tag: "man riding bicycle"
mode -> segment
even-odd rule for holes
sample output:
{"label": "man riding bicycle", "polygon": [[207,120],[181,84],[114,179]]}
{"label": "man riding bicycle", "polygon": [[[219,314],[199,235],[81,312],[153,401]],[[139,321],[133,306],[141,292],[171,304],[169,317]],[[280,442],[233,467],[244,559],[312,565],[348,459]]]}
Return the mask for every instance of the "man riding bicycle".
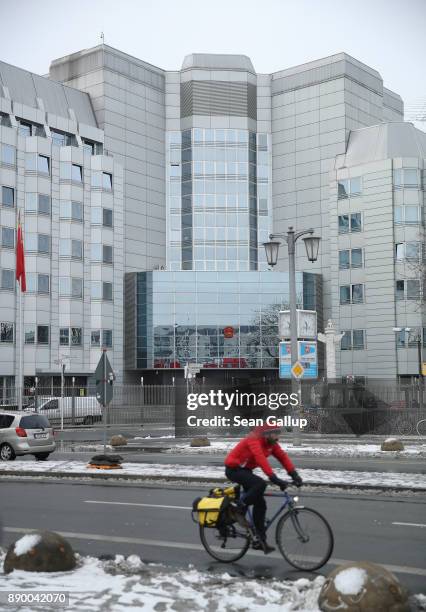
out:
{"label": "man riding bicycle", "polygon": [[275,426],[265,425],[257,428],[237,444],[228,454],[225,459],[225,473],[227,478],[233,482],[242,485],[244,492],[237,504],[237,519],[242,525],[246,524],[244,517],[248,506],[253,505],[253,520],[257,533],[258,539],[253,542],[253,548],[257,550],[263,550],[266,555],[276,549],[269,545],[266,540],[265,524],[266,506],[264,495],[267,483],[262,477],[253,474],[253,470],[259,466],[269,479],[271,483],[277,485],[283,490],[287,486],[287,482],[277,477],[269,463],[268,456],[273,455],[286,470],[296,486],[300,487],[303,482],[290,458],[278,443],[281,430]]}

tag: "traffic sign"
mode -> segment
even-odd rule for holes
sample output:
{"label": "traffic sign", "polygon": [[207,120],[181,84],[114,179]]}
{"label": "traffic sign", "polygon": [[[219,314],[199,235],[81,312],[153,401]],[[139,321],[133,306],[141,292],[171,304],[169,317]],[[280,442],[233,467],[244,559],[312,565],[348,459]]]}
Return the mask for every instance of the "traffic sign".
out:
{"label": "traffic sign", "polygon": [[302,365],[298,360],[293,366],[291,369],[291,372],[295,378],[300,379],[303,375],[305,370],[304,369]]}
{"label": "traffic sign", "polygon": [[113,388],[112,384],[114,380],[115,376],[107,356],[106,351],[104,351],[99,361],[94,374],[96,387],[96,397],[99,403],[104,406],[108,405],[111,401],[113,397]]}

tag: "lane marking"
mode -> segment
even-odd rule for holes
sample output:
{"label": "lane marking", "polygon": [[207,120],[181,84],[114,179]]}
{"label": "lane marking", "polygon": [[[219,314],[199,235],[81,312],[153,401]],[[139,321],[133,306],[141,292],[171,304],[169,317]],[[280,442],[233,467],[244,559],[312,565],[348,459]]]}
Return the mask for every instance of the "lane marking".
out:
{"label": "lane marking", "polygon": [[405,522],[392,522],[392,525],[407,526],[415,527],[426,528],[426,524],[411,523]]}
{"label": "lane marking", "polygon": [[[188,550],[201,551],[206,552],[203,546],[189,543],[147,539],[143,538],[127,537],[107,535],[56,531],[65,538],[80,540],[92,540],[106,542],[137,544],[155,547],[172,548]],[[387,570],[395,573],[426,576],[426,569],[414,567],[394,565],[382,564]],[[24,534],[30,532],[37,531],[37,529],[31,528],[3,527],[3,531],[9,533]],[[331,558],[326,565],[338,565],[353,562],[353,560],[342,559],[338,558]],[[263,552],[250,550],[246,553],[251,556],[259,556],[264,558]],[[268,555],[268,558],[274,558],[284,560],[279,553],[275,552]]]}
{"label": "lane marking", "polygon": [[170,505],[161,505],[130,502],[103,501],[93,500],[84,500],[84,503],[99,504],[117,505],[130,506],[136,506],[153,508],[170,509],[177,509],[189,511],[191,510],[191,507],[187,507]]}

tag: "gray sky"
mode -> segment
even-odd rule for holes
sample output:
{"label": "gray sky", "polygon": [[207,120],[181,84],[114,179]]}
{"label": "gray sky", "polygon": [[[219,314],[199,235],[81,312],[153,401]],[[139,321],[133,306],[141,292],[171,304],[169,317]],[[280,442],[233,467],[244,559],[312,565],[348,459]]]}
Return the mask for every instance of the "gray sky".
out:
{"label": "gray sky", "polygon": [[192,52],[241,53],[249,55],[257,72],[269,73],[342,51],[346,52],[379,71],[386,86],[400,94],[406,102],[426,96],[425,70],[424,66],[426,46],[426,0],[159,0],[0,0],[0,59],[40,74],[46,74],[51,60],[100,43],[100,31],[105,32],[105,43],[165,69],[179,69],[184,56]]}

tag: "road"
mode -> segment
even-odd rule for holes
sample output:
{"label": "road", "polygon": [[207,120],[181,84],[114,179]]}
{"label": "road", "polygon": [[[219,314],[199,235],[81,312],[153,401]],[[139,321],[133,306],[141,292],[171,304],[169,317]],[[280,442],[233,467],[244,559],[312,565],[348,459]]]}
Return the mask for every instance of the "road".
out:
{"label": "road", "polygon": [[[81,483],[10,482],[2,480],[1,513],[5,529],[4,544],[10,543],[27,529],[48,529],[65,533],[79,553],[91,555],[139,554],[144,560],[182,565],[194,564],[198,569],[210,571],[226,570],[240,575],[285,578],[298,577],[302,574],[291,569],[276,552],[267,557],[253,551],[234,566],[222,565],[210,559],[200,545],[196,526],[191,522],[189,511],[192,500],[206,491],[183,486],[167,487]],[[424,513],[425,496],[413,498],[383,498],[361,494],[354,495],[310,493],[305,495],[301,492],[301,501],[323,513],[332,525],[336,543],[331,563],[320,571],[325,574],[342,560],[369,560],[389,565],[411,592],[425,592],[426,574],[425,544],[426,524]]]}

